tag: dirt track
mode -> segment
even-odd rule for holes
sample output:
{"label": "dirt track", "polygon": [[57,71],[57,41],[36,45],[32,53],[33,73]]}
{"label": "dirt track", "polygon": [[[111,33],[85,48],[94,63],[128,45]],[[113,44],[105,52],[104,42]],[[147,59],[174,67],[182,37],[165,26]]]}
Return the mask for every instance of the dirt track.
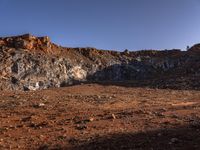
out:
{"label": "dirt track", "polygon": [[169,150],[184,149],[188,150],[193,149],[200,149],[200,91],[156,89],[128,87],[109,85],[106,86],[94,84],[86,84],[63,88],[29,92],[0,92],[0,149],[78,149],[131,149],[147,149],[151,150],[164,149]]}

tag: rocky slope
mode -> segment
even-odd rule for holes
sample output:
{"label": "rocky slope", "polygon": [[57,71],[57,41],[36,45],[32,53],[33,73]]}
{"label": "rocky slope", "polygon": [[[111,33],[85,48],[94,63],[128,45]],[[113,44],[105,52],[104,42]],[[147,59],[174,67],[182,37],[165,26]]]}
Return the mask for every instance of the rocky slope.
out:
{"label": "rocky slope", "polygon": [[160,88],[200,89],[200,83],[199,79],[200,75],[200,44],[195,45],[187,51],[175,50],[168,50],[158,51],[154,50],[130,52],[126,50],[122,52],[103,50],[98,50],[94,48],[65,48],[57,45],[51,42],[49,37],[36,37],[29,34],[19,36],[0,38],[0,90],[31,90],[44,89],[52,87],[58,87],[65,86],[81,82],[96,82],[109,81],[113,83],[121,81],[127,82],[133,86],[148,86]]}

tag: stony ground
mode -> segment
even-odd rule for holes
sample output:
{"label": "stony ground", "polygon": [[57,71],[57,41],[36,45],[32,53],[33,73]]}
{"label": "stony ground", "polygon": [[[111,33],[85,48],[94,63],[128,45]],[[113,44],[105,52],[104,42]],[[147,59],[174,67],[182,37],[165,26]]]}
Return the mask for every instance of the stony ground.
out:
{"label": "stony ground", "polygon": [[189,150],[200,149],[200,91],[186,90],[155,89],[145,88],[127,87],[111,85],[85,84],[63,88],[29,92],[0,92],[0,149],[38,149],[42,150],[51,149],[70,149],[74,150],[89,149],[101,150],[114,149],[119,150],[134,149],[141,150],[145,149],[150,150],[174,150],[181,149]]}

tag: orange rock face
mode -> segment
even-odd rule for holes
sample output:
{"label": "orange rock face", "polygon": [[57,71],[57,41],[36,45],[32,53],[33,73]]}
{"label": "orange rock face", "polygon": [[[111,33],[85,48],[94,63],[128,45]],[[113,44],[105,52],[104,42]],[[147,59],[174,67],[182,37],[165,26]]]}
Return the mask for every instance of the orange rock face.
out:
{"label": "orange rock face", "polygon": [[42,37],[36,37],[32,35],[28,34],[24,34],[24,35],[12,37],[8,37],[2,38],[0,40],[0,46],[4,46],[19,49],[36,50],[41,50],[45,52],[49,53],[53,52],[52,49],[53,46],[55,49],[55,45],[51,43],[51,41],[49,37],[48,36]]}

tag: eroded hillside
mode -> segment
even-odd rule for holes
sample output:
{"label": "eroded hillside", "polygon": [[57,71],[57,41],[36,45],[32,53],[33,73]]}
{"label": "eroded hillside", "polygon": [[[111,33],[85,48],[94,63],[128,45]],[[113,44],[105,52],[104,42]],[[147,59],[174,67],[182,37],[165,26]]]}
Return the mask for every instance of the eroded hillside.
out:
{"label": "eroded hillside", "polygon": [[150,86],[164,88],[196,89],[200,88],[200,82],[198,79],[200,76],[200,45],[196,45],[187,51],[175,50],[168,50],[158,51],[154,50],[142,51],[127,51],[121,52],[105,50],[100,50],[93,48],[65,48],[52,43],[49,37],[37,37],[27,34],[26,35],[11,37],[0,38],[0,90],[28,90],[45,89],[51,87],[58,87],[65,86],[81,82],[100,82],[104,81],[115,82],[123,81],[136,86]]}

